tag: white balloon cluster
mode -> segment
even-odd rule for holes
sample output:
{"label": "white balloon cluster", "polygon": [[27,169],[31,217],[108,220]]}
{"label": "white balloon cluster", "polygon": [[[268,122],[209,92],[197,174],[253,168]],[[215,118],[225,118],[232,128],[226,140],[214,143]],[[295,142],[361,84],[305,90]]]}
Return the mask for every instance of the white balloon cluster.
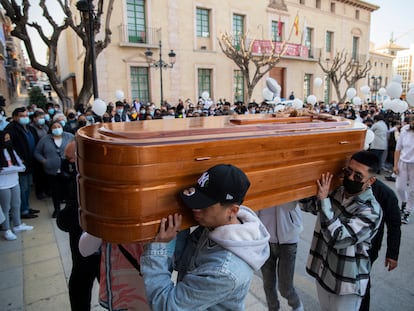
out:
{"label": "white balloon cluster", "polygon": [[275,79],[268,77],[266,80],[266,86],[263,90],[262,93],[263,97],[266,101],[270,101],[276,104],[278,104],[274,102],[277,97],[279,100],[278,102],[280,102],[280,98],[281,87]]}

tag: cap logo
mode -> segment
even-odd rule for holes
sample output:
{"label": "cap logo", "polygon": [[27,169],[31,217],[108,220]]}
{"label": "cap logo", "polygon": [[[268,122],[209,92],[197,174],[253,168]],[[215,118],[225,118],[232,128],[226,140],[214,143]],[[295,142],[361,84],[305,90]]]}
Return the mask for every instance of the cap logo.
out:
{"label": "cap logo", "polygon": [[195,189],[194,187],[190,187],[190,188],[185,189],[183,192],[184,195],[188,197],[189,197],[195,194]]}
{"label": "cap logo", "polygon": [[198,183],[200,187],[204,188],[208,182],[209,180],[209,176],[208,172],[204,172],[198,180]]}
{"label": "cap logo", "polygon": [[230,194],[227,194],[226,196],[226,200],[233,200],[234,197]]}

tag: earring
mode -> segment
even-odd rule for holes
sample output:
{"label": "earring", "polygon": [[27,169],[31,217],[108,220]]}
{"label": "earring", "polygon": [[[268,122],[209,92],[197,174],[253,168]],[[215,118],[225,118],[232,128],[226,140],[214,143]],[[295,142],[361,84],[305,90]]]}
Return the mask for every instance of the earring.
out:
{"label": "earring", "polygon": [[228,218],[228,221],[231,222],[232,221],[232,217],[231,214]]}

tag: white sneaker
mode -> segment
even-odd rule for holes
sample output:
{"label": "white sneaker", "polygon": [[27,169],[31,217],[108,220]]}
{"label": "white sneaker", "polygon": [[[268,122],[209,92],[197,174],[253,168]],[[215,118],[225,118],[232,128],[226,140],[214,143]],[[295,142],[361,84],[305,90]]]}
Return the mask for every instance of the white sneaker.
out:
{"label": "white sneaker", "polygon": [[8,230],[6,230],[4,234],[4,238],[9,241],[17,240],[16,239],[17,237],[16,236],[10,229]]}
{"label": "white sneaker", "polygon": [[20,225],[14,227],[13,230],[15,232],[28,231],[33,230],[34,227],[32,226],[26,225],[25,223],[21,223]]}

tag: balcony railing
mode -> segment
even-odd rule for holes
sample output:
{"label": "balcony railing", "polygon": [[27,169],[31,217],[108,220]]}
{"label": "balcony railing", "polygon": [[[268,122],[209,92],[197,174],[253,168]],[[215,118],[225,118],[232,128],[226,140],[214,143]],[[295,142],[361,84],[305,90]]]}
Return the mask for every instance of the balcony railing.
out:
{"label": "balcony railing", "polygon": [[[257,54],[272,54],[270,53],[279,54],[282,52],[282,48],[284,47],[284,43],[282,42],[266,40],[254,40],[252,46],[252,53]],[[283,56],[295,57],[309,59],[315,59],[315,49],[299,44],[287,43],[285,45],[285,51]]]}
{"label": "balcony railing", "polygon": [[119,28],[120,37],[120,41],[121,45],[158,45],[160,38],[160,29],[156,28],[142,27],[143,28],[135,27],[133,28],[127,25],[120,25]]}

